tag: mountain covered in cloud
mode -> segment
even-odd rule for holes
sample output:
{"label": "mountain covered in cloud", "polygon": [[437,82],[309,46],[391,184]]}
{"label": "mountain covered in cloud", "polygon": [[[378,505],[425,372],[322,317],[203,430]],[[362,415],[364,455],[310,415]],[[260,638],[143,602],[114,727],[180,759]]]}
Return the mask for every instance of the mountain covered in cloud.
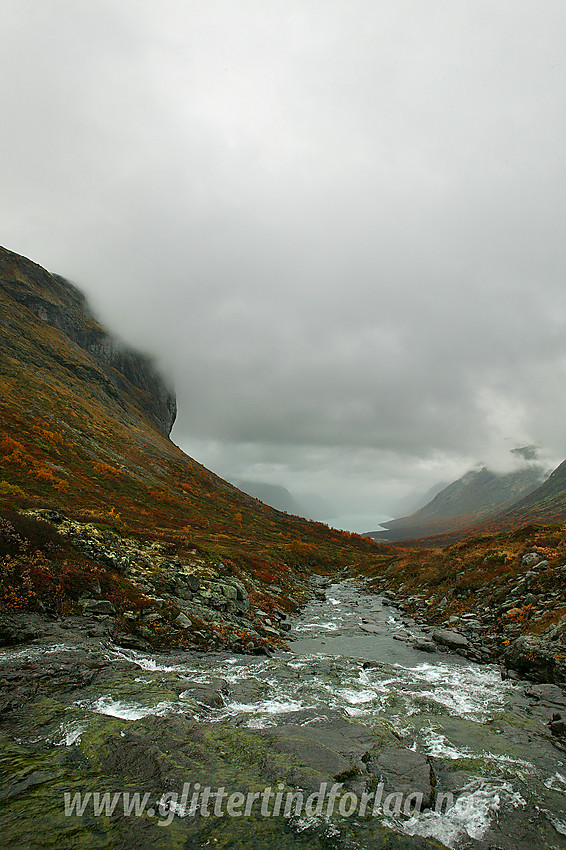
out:
{"label": "mountain covered in cloud", "polygon": [[370,533],[373,538],[390,541],[402,541],[460,531],[485,521],[538,490],[545,477],[545,468],[533,458],[529,447],[518,454],[525,462],[523,466],[510,472],[497,473],[484,466],[470,470],[458,479],[442,489],[425,505],[410,515],[382,523],[385,530]]}
{"label": "mountain covered in cloud", "polygon": [[[0,257],[0,508],[40,511],[46,509],[115,536],[149,539],[187,563],[200,559],[203,570],[233,570],[260,598],[267,587],[277,585],[281,592],[298,594],[303,577],[323,565],[336,570],[375,552],[374,542],[278,511],[258,502],[187,455],[168,437],[176,414],[176,399],[149,358],[124,344],[98,322],[77,287],[22,256],[2,248]],[[68,591],[71,609],[89,576],[82,574]],[[109,576],[122,606],[124,586],[134,593],[123,576]],[[59,575],[65,566],[55,562],[53,576]],[[155,579],[161,567],[154,563]]]}
{"label": "mountain covered in cloud", "polygon": [[493,524],[502,528],[513,528],[520,524],[544,522],[563,521],[566,517],[566,461],[563,461],[541,485],[493,517]]}
{"label": "mountain covered in cloud", "polygon": [[[49,273],[30,260],[0,247],[0,282],[4,295],[33,314],[48,326],[60,333],[80,350],[87,362],[63,360],[63,355],[58,356],[59,364],[64,366],[78,380],[89,380],[97,383],[107,396],[117,401],[128,399],[139,411],[147,416],[164,436],[169,436],[176,418],[177,408],[175,396],[155,367],[150,357],[131,348],[101,326],[91,311],[85,297],[76,287],[59,275]],[[10,326],[4,322],[4,330]]]}

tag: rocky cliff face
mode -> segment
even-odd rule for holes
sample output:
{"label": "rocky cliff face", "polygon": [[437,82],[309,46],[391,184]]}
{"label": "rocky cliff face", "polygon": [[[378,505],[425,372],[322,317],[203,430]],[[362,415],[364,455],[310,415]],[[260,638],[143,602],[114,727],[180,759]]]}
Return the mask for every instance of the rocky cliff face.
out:
{"label": "rocky cliff face", "polygon": [[[168,436],[174,423],[176,415],[176,397],[165,384],[148,357],[128,347],[102,327],[92,313],[83,294],[68,281],[57,275],[51,274],[37,264],[4,248],[0,248],[0,286],[5,293],[28,309],[43,321],[62,332],[79,347],[90,355],[101,370],[99,377],[107,393],[117,400],[123,397],[148,416],[163,435]],[[88,377],[96,379],[94,371]]]}

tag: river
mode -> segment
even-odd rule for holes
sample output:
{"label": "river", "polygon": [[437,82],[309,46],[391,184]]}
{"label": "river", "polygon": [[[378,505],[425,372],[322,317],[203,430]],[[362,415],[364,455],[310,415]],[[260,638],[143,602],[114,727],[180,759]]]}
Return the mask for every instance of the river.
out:
{"label": "river", "polygon": [[[547,728],[553,714],[566,710],[566,696],[558,687],[502,678],[497,666],[476,664],[448,652],[427,653],[410,648],[414,637],[423,636],[418,627],[352,580],[329,586],[325,601],[313,601],[294,619],[287,650],[262,658],[224,653],[151,655],[89,641],[69,632],[69,641],[1,651],[0,675],[24,685],[19,674],[61,676],[61,686],[54,693],[35,691],[26,710],[20,708],[5,724],[3,734],[12,770],[4,789],[5,847],[205,847],[384,847],[513,848],[519,850],[566,847],[566,748]],[[264,776],[270,782],[289,766],[280,759],[292,757],[294,776],[312,778],[324,774],[323,758],[350,766],[345,787],[359,795],[370,779],[381,776],[375,768],[377,740],[391,752],[405,754],[429,770],[432,798],[451,793],[452,805],[438,810],[432,803],[419,813],[384,811],[372,817],[371,830],[366,817],[296,818],[282,834],[255,831],[248,844],[219,821],[181,817],[140,839],[129,818],[126,832],[111,818],[70,831],[70,820],[56,814],[63,789],[93,789],[100,772],[116,785],[119,776],[129,788],[140,775],[153,786],[160,784],[146,766],[154,759],[162,782],[172,784],[189,765],[193,775],[238,787],[237,783]],[[39,802],[53,838],[34,845],[32,801]],[[189,737],[195,743],[189,759],[178,755]],[[226,740],[240,755],[230,761]],[[248,760],[257,740],[263,749]],[[191,820],[187,839],[178,838]],[[174,744],[161,738],[177,734]],[[93,671],[83,682],[80,671]],[[289,739],[300,743],[289,750]]]}

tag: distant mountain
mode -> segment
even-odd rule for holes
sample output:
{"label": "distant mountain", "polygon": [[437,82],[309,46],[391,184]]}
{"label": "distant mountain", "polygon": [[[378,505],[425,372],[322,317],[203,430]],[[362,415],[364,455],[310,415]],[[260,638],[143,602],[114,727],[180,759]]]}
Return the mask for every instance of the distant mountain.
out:
{"label": "distant mountain", "polygon": [[251,496],[280,511],[312,520],[322,521],[335,516],[336,512],[323,498],[313,494],[304,494],[300,499],[296,499],[294,495],[286,488],[282,486],[258,481],[242,479],[236,479],[232,482],[241,490]]}
{"label": "distant mountain", "polygon": [[339,511],[321,496],[315,493],[305,492],[301,491],[298,497],[298,501],[306,508],[307,512],[306,516],[314,520],[321,521],[326,521],[339,515]]}
{"label": "distant mountain", "polygon": [[395,516],[407,516],[415,512],[426,505],[439,493],[448,486],[449,482],[443,481],[434,485],[425,491],[419,490],[415,490],[395,502],[389,506],[390,513]]}
{"label": "distant mountain", "polygon": [[233,483],[242,491],[277,510],[298,516],[307,516],[307,511],[294,497],[285,487],[267,483],[242,479],[236,479]]}
{"label": "distant mountain", "polygon": [[484,466],[471,470],[439,492],[428,504],[408,516],[384,522],[385,531],[372,532],[370,536],[377,540],[400,541],[432,536],[464,529],[484,521],[500,513],[502,509],[515,504],[539,488],[545,476],[544,467],[532,461],[520,469],[509,473],[495,473]]}

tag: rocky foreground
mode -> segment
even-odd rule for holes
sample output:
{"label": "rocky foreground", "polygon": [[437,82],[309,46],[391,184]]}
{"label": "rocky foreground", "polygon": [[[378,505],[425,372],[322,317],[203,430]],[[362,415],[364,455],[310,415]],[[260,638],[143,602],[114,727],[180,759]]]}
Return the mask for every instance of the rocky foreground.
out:
{"label": "rocky foreground", "polygon": [[[147,651],[157,647],[185,649],[230,649],[241,653],[266,654],[282,644],[282,640],[291,627],[287,612],[298,609],[303,594],[312,592],[313,576],[294,583],[298,598],[283,593],[282,588],[274,583],[266,587],[246,574],[244,580],[221,562],[215,562],[193,549],[178,557],[174,548],[163,542],[118,534],[103,530],[99,526],[70,519],[57,511],[42,509],[28,512],[26,518],[36,533],[37,528],[51,530],[43,550],[57,553],[57,561],[49,569],[57,569],[67,549],[72,561],[75,555],[86,559],[75,576],[75,587],[65,587],[65,598],[45,602],[32,590],[29,600],[15,598],[12,605],[4,605],[0,611],[0,645],[14,645],[70,629],[87,637],[108,639],[118,646]],[[42,552],[30,553],[29,547],[7,519],[0,531],[5,543],[14,540],[17,557],[42,559]],[[9,575],[1,576],[6,596]]]}
{"label": "rocky foreground", "polygon": [[[110,614],[87,613],[49,622],[44,618],[42,631],[0,651],[2,782],[2,846],[8,848],[205,848],[354,848],[520,850],[566,847],[566,747],[551,726],[553,715],[566,710],[566,694],[558,686],[503,680],[497,667],[468,661],[439,643],[427,654],[413,646],[427,640],[427,631],[408,616],[400,617],[355,581],[324,588],[311,585],[309,602],[298,617],[290,618],[289,651],[278,650],[272,656],[178,650],[145,652],[116,645],[107,631]],[[308,812],[296,806],[323,788],[324,808]],[[256,795],[247,814],[232,795]],[[138,793],[139,810],[125,812],[125,805]],[[420,801],[418,811],[405,806],[413,795]],[[212,802],[201,797],[205,787],[214,792]],[[41,630],[39,614],[30,627]],[[335,797],[332,812],[328,811],[331,790]]]}

